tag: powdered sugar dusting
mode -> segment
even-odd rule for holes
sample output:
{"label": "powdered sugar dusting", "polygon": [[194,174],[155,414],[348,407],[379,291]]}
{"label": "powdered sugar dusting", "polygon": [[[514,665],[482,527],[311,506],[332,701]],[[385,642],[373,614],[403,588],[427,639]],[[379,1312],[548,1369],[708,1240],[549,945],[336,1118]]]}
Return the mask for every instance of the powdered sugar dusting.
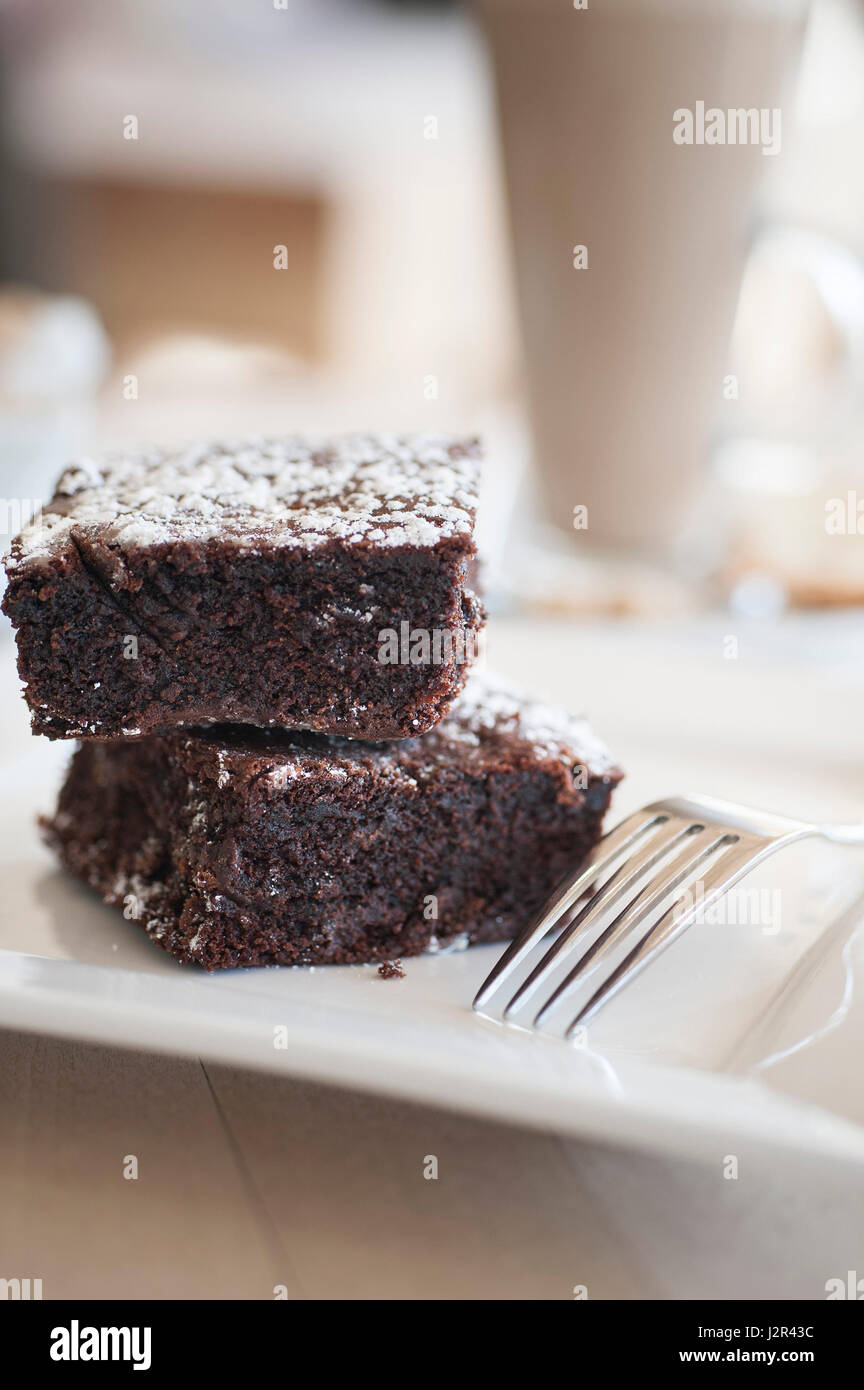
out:
{"label": "powdered sugar dusting", "polygon": [[608,750],[584,718],[534,699],[501,677],[487,672],[474,672],[469,678],[458,702],[437,728],[429,732],[460,742],[465,741],[480,746],[484,740],[510,732],[521,741],[530,746],[539,760],[555,759],[570,764],[576,752],[578,761],[596,775],[604,775],[617,767]]}
{"label": "powdered sugar dusting", "polygon": [[51,505],[23,530],[14,548],[10,567],[61,548],[72,530],[89,528],[120,550],[174,541],[199,541],[217,537],[245,547],[262,543],[313,548],[331,539],[382,546],[432,546],[442,538],[472,535],[477,499],[479,443],[430,434],[377,436],[357,434],[333,441],[314,442],[292,437],[212,443],[189,449],[159,450],[81,461],[63,473]]}

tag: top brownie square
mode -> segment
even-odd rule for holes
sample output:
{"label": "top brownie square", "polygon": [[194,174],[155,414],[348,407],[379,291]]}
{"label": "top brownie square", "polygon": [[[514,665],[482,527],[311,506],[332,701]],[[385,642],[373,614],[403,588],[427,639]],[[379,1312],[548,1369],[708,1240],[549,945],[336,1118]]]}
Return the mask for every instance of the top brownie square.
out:
{"label": "top brownie square", "polygon": [[290,437],[88,460],[66,470],[51,502],[17,537],[6,563],[9,583],[3,607],[17,629],[19,668],[35,731],[55,737],[138,735],[212,721],[270,725],[376,740],[418,735],[438,723],[465,682],[485,616],[474,592],[478,442],[429,436],[353,436],[317,445]]}

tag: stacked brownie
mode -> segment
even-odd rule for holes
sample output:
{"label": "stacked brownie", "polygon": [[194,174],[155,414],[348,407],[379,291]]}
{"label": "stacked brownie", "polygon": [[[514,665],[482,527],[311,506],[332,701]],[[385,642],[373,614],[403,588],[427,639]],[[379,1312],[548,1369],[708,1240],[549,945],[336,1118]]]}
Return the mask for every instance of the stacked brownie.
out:
{"label": "stacked brownie", "polygon": [[4,608],[18,630],[19,669],[35,732],[80,740],[47,835],[64,864],[179,960],[208,967],[374,961],[511,935],[595,843],[619,770],[584,722],[525,699],[471,669],[485,617],[474,586],[478,443],[430,436],[352,437],[315,446],[290,438],[116,457],[67,469],[52,501],[13,544]]}

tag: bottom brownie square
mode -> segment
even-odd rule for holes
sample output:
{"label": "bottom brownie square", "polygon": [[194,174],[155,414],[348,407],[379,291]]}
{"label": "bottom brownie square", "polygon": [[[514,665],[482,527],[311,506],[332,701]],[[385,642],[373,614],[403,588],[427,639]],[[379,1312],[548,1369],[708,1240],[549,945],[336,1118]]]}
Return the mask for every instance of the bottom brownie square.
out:
{"label": "bottom brownie square", "polygon": [[565,873],[576,867],[598,838],[612,790],[623,775],[583,721],[542,706],[481,677],[474,677],[449,716],[423,736],[397,742],[368,743],[321,735],[223,725],[117,742],[87,741],[75,752],[54,818],[44,828],[64,864],[178,960],[214,969],[248,966],[372,962],[454,944],[504,939],[518,930]]}

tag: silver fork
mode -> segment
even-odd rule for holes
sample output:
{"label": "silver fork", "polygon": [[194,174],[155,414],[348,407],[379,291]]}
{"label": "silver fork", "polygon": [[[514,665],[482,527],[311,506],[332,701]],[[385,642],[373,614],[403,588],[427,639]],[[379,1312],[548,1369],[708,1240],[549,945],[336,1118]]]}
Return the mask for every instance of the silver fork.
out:
{"label": "silver fork", "polygon": [[[575,964],[549,993],[532,1022],[538,1028],[561,998],[581,984],[589,972],[632,938],[636,942],[623,959],[608,972],[566,1029],[567,1039],[689,927],[693,921],[748,872],[772,854],[798,840],[816,836],[840,845],[864,846],[864,825],[813,825],[702,796],[684,796],[656,802],[631,815],[602,837],[577,872],[566,878],[528,926],[508,945],[477,993],[473,1007],[480,1012],[503,985],[515,975],[547,933],[558,926],[560,934],[517,987],[502,1010],[505,1020],[552,980],[573,953],[583,948]],[[682,908],[681,897],[698,877],[703,888],[697,904]],[[645,932],[644,927],[659,908],[661,913]],[[665,910],[662,906],[674,893],[679,895]],[[602,928],[592,940],[592,930]]]}

